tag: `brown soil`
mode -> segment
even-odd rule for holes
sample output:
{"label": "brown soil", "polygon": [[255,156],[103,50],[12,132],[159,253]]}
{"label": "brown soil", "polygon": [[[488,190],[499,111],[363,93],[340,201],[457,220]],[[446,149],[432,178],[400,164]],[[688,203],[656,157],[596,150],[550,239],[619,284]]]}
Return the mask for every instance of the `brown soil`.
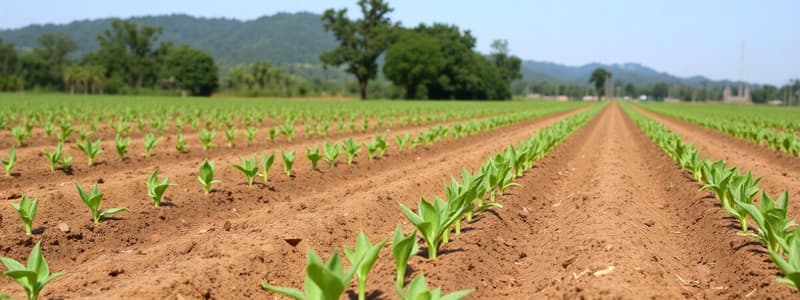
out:
{"label": "brown soil", "polygon": [[[526,138],[535,131],[575,112],[550,116],[415,150],[398,152],[393,148],[384,159],[368,161],[363,152],[356,165],[322,166],[321,171],[310,171],[306,159],[299,159],[294,179],[280,173],[280,161],[272,168],[273,181],[248,188],[240,173],[225,167],[219,176],[223,181],[209,197],[203,197],[195,174],[200,158],[169,163],[165,173],[180,184],[167,192],[171,205],[154,210],[148,202],[143,182],[151,169],[145,167],[101,176],[108,201],[102,207],[129,206],[133,212],[93,226],[70,184],[42,183],[40,213],[44,250],[52,270],[66,270],[70,274],[51,283],[44,293],[45,298],[118,299],[273,299],[277,297],[260,289],[261,280],[302,289],[306,248],[314,248],[325,258],[345,245],[352,246],[359,230],[364,230],[373,241],[389,237],[397,223],[410,230],[395,201],[412,206],[420,197],[441,194],[446,181],[463,167],[473,169],[494,152]],[[442,286],[445,292],[475,287],[475,299],[672,298],[794,298],[797,294],[773,282],[777,272],[759,246],[735,235],[736,228],[711,195],[697,191],[697,185],[636,128],[617,106],[613,104],[519,179],[520,187],[497,199],[506,207],[483,215],[441,249],[439,260],[429,261],[421,255],[411,258],[410,267],[414,274],[424,272],[431,286]],[[9,208],[0,211],[0,256],[25,257],[33,241],[21,237],[21,226]],[[373,298],[396,299],[392,283],[395,270],[387,247],[371,273],[368,288]],[[7,280],[1,280],[0,289],[20,298],[19,288]],[[217,165],[230,163],[236,156],[223,154]],[[71,226],[69,234],[54,227],[64,221]],[[291,246],[286,239],[300,239],[299,245]]]}

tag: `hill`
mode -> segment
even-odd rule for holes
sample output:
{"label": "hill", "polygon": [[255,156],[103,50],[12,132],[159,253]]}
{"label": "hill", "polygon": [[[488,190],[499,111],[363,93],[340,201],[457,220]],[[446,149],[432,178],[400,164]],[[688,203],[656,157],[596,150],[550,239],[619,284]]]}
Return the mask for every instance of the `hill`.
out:
{"label": "hill", "polygon": [[[281,13],[246,21],[224,18],[204,18],[181,14],[135,17],[127,19],[137,23],[163,27],[162,40],[180,44],[188,44],[212,54],[222,67],[223,71],[234,65],[251,63],[257,60],[266,60],[289,69],[291,73],[339,78],[343,75],[339,70],[323,71],[319,59],[319,53],[336,47],[337,43],[333,36],[324,30],[318,14],[302,12],[298,13]],[[610,65],[595,63],[578,66],[570,66],[549,62],[529,60],[523,62],[524,80],[545,81],[573,84],[586,84],[590,74],[596,67],[603,67],[613,72],[615,80],[636,84],[652,84],[659,83],[700,85],[705,82],[710,86],[726,84],[701,77],[682,78],[635,63],[615,64]],[[62,33],[74,39],[79,46],[76,57],[98,48],[96,37],[109,27],[113,18],[75,21],[67,24],[32,25],[16,29],[0,30],[0,38],[7,42],[11,42],[24,51],[37,45],[36,39],[44,33]]]}

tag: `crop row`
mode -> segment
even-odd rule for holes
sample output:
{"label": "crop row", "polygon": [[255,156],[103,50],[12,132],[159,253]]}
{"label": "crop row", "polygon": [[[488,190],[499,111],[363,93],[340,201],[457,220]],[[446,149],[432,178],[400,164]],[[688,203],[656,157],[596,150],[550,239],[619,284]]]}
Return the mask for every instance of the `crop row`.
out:
{"label": "crop row", "polygon": [[[602,107],[596,106],[559,122],[534,134],[531,138],[492,156],[474,174],[464,170],[460,182],[453,178],[452,184],[445,188],[444,201],[437,196],[431,203],[423,199],[419,202],[418,214],[401,205],[402,211],[417,228],[411,235],[405,236],[398,225],[392,245],[392,251],[398,270],[396,286],[398,294],[402,299],[460,299],[472,291],[461,291],[442,296],[439,289],[430,290],[425,282],[424,275],[420,275],[404,287],[405,271],[409,257],[417,251],[416,236],[418,232],[426,242],[430,259],[435,259],[437,249],[448,242],[450,233],[460,234],[461,219],[468,219],[489,209],[501,207],[495,200],[497,195],[502,195],[506,189],[516,185],[511,181],[520,176],[548,151],[596,114]],[[335,253],[326,263],[309,248],[305,290],[301,291],[263,283],[262,288],[298,299],[338,299],[354,276],[357,278],[359,298],[364,299],[366,278],[386,240],[372,244],[366,235],[359,233],[355,249],[343,249],[352,267],[345,272],[340,257]],[[64,273],[49,274],[38,242],[30,255],[28,266],[24,266],[6,257],[3,262],[10,271],[5,274],[15,279],[24,288],[30,299],[35,299],[45,284]],[[445,129],[430,129],[431,133],[421,133],[417,140],[429,135],[444,136],[452,130],[456,137],[508,124],[535,116],[531,111],[467,123],[472,125],[457,124]],[[76,183],[76,188],[84,203],[91,209],[93,222],[99,222],[103,216],[126,211],[126,208],[99,209],[103,196],[96,185],[88,192]],[[156,207],[170,183],[168,179],[160,180],[155,170],[147,181],[149,195]],[[23,196],[19,204],[14,205],[19,212],[28,233],[36,210],[37,200]],[[198,178],[207,193],[214,182],[214,164],[205,160],[201,166]],[[236,167],[245,174],[250,183],[258,172],[255,160],[244,160]],[[290,175],[293,153],[281,152],[285,171]],[[274,156],[266,156],[261,161],[274,161]],[[346,153],[348,148],[346,140],[342,147]],[[382,143],[379,136],[372,144]],[[262,175],[268,181],[266,170]],[[315,152],[308,148],[307,154]],[[32,277],[40,281],[31,281]]]}
{"label": "crop row", "polygon": [[[698,150],[691,145],[683,142],[681,138],[656,121],[648,118],[626,104],[623,109],[639,126],[643,132],[647,135],[701,185],[701,189],[713,191],[717,196],[722,207],[739,221],[741,228],[737,235],[757,238],[766,247],[770,257],[784,276],[777,281],[797,289],[800,285],[800,235],[800,228],[787,215],[789,196],[788,190],[774,198],[768,195],[759,185],[760,177],[755,178],[751,172],[741,173],[734,167],[727,166],[724,161],[712,161],[702,158]],[[757,227],[752,231],[747,220],[752,220]],[[755,205],[756,196],[760,196],[760,201]]]}
{"label": "crop row", "polygon": [[[642,106],[647,109],[658,113],[726,133],[733,136],[751,141],[757,144],[765,144],[775,150],[789,153],[796,156],[800,154],[800,138],[797,134],[800,130],[796,118],[800,115],[778,112],[768,114],[773,120],[765,118],[761,115],[754,115],[747,113],[751,108],[745,109],[738,106],[734,106],[727,108],[721,106],[717,107],[713,111],[705,110],[705,106],[697,107],[682,105],[675,106],[667,105],[651,105]],[[796,119],[791,119],[792,115]]]}

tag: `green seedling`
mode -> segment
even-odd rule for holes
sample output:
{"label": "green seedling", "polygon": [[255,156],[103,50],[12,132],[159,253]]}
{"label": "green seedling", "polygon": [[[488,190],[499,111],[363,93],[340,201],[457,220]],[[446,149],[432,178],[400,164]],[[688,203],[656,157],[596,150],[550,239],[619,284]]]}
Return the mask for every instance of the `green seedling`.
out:
{"label": "green seedling", "polygon": [[232,148],[234,144],[234,141],[236,137],[237,133],[237,129],[233,128],[230,129],[226,130],[225,129],[225,134],[227,142],[227,146],[230,148]]}
{"label": "green seedling", "polygon": [[251,127],[247,128],[246,127],[245,133],[248,145],[251,145],[255,140],[257,132],[257,128]]}
{"label": "green seedling", "polygon": [[212,147],[215,145],[212,143],[216,136],[216,132],[215,131],[211,131],[201,130],[199,133],[199,138],[202,144],[205,151],[207,151]]}
{"label": "green seedling", "polygon": [[318,161],[323,158],[322,157],[319,152],[319,147],[317,146],[313,146],[315,147],[308,147],[306,150],[306,154],[311,163],[311,169],[314,170],[318,170],[317,165]]}
{"label": "green seedling", "polygon": [[287,296],[296,300],[338,300],[349,285],[353,277],[360,266],[360,262],[353,265],[349,270],[345,271],[338,253],[334,253],[328,262],[324,263],[318,255],[310,248],[308,254],[304,287],[304,292],[293,288],[273,286],[266,281],[262,283],[262,289]]}
{"label": "green seedling", "polygon": [[85,140],[77,145],[80,150],[87,156],[88,163],[89,167],[94,165],[94,161],[97,155],[99,155],[102,151],[100,144],[101,144],[101,140],[99,139],[94,142],[90,142],[89,140]]}
{"label": "green seedling", "polygon": [[357,282],[357,291],[359,300],[365,300],[366,296],[366,286],[368,274],[377,259],[381,249],[385,245],[386,240],[381,241],[373,245],[363,231],[358,234],[355,248],[352,250],[345,246],[344,248],[344,252],[347,258],[352,265],[359,265],[356,272]]}
{"label": "green seedling", "polygon": [[361,145],[360,143],[355,141],[351,138],[349,138],[343,142],[342,146],[347,158],[347,161],[348,165],[352,165],[354,157],[356,157],[360,151],[361,149]]}
{"label": "green seedling", "polygon": [[175,149],[176,149],[178,152],[183,153],[187,152],[187,146],[186,141],[183,135],[179,133],[177,136]]}
{"label": "green seedling", "polygon": [[157,145],[161,140],[161,138],[160,137],[156,137],[152,134],[151,133],[147,133],[144,137],[143,142],[144,142],[145,152],[145,157],[150,157],[152,151]]}
{"label": "green seedling", "polygon": [[127,153],[127,149],[132,139],[128,138],[124,138],[123,139],[121,135],[116,135],[115,140],[115,147],[120,160],[123,160],[126,153]]}
{"label": "green seedling", "polygon": [[220,183],[220,181],[214,179],[215,168],[213,162],[208,160],[204,160],[200,167],[199,172],[198,179],[202,185],[204,190],[205,195],[209,195],[211,188],[212,184]]}
{"label": "green seedling", "polygon": [[295,157],[295,152],[294,150],[286,152],[282,151],[281,149],[281,154],[284,167],[284,171],[287,176],[287,177],[291,177],[291,170],[294,163]]}
{"label": "green seedling", "polygon": [[331,144],[327,142],[326,141],[323,145],[325,157],[326,162],[328,163],[330,167],[335,167],[339,154],[340,156],[340,151],[338,145],[336,144]]}
{"label": "green seedling", "polygon": [[0,161],[1,162],[5,169],[5,174],[6,178],[11,176],[11,171],[13,168],[17,160],[15,148],[11,147],[8,152],[8,158],[9,159]]}
{"label": "green seedling", "polygon": [[59,272],[51,274],[47,262],[41,252],[41,240],[34,245],[27,261],[27,266],[11,258],[5,257],[0,257],[0,261],[8,269],[3,275],[12,279],[18,283],[25,291],[28,300],[37,300],[41,292],[49,282],[65,274],[64,272]]}
{"label": "green seedling", "polygon": [[72,156],[68,155],[64,155],[59,163],[61,167],[64,171],[70,171],[72,166],[71,164],[73,159]]}
{"label": "green seedling", "polygon": [[56,148],[53,152],[50,152],[44,151],[43,154],[48,160],[49,164],[50,164],[51,172],[55,172],[55,167],[61,159],[63,151],[63,144],[59,143],[58,144]]}
{"label": "green seedling", "polygon": [[103,218],[110,215],[122,212],[128,211],[128,208],[113,208],[100,211],[100,205],[103,199],[104,193],[99,192],[97,183],[95,183],[93,188],[91,194],[87,192],[76,182],[75,186],[82,200],[89,208],[91,212],[93,221],[96,225]]}
{"label": "green seedling", "polygon": [[405,291],[398,289],[398,295],[401,300],[459,300],[465,298],[475,290],[463,290],[454,292],[446,295],[442,295],[441,289],[437,288],[433,290],[429,290],[425,279],[424,274],[420,274],[411,281]]}
{"label": "green seedling", "polygon": [[275,159],[275,154],[271,152],[268,156],[266,152],[262,154],[262,166],[264,170],[262,174],[259,174],[263,179],[265,183],[269,181],[269,170],[274,163]]}
{"label": "green seedling", "polygon": [[419,247],[416,241],[416,230],[412,232],[408,237],[404,236],[401,225],[397,225],[392,244],[392,253],[396,268],[396,276],[395,285],[398,290],[403,288],[406,271],[410,257],[419,251]]}
{"label": "green seedling", "polygon": [[146,185],[147,187],[148,195],[156,208],[160,207],[164,194],[166,190],[170,185],[168,176],[164,178],[163,181],[159,182],[158,175],[158,169],[155,169],[149,178]]}
{"label": "green seedling", "polygon": [[257,158],[258,157],[254,156],[250,160],[240,157],[240,164],[234,164],[233,166],[238,170],[243,173],[246,177],[248,182],[248,186],[253,186],[254,178],[258,173],[259,170]]}
{"label": "green seedling", "polygon": [[12,203],[11,205],[19,214],[25,226],[26,235],[30,236],[32,233],[32,223],[35,216],[38,204],[38,200],[23,195],[19,203]]}

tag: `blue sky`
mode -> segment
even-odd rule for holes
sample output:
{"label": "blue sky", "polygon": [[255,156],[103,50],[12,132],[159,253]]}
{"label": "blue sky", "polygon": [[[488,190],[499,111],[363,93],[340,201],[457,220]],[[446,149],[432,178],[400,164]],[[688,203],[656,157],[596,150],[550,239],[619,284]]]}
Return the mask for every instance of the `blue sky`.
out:
{"label": "blue sky", "polygon": [[[436,22],[451,23],[472,31],[478,39],[478,49],[487,53],[491,40],[499,38],[509,39],[511,51],[522,58],[549,61],[571,65],[578,65],[592,62],[613,63],[636,62],[680,76],[704,75],[714,79],[739,79],[740,44],[745,43],[745,79],[751,82],[781,84],[792,78],[800,78],[800,1],[790,0],[771,1],[739,0],[720,1],[702,0],[672,0],[668,1],[640,0],[561,0],[523,1],[501,0],[486,1],[446,0],[389,0],[395,11],[391,17],[407,26]],[[64,23],[79,19],[177,13],[209,17],[226,17],[246,20],[278,12],[310,11],[319,13],[330,7],[350,7],[351,13],[355,13],[355,0],[339,1],[308,0],[284,1],[230,0],[225,1],[151,0],[125,1],[91,0],[56,1],[52,0],[7,1],[0,12],[0,28],[15,28],[34,23]]]}

